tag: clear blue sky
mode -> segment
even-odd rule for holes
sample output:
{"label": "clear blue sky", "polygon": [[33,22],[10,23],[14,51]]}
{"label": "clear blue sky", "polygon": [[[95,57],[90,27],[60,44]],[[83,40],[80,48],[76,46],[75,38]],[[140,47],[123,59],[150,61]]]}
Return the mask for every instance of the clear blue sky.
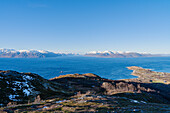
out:
{"label": "clear blue sky", "polygon": [[73,52],[84,52],[96,50],[104,51],[104,50],[127,51],[134,51],[156,53],[170,53],[170,0],[0,0],[0,48],[30,49],[40,49],[56,51]]}

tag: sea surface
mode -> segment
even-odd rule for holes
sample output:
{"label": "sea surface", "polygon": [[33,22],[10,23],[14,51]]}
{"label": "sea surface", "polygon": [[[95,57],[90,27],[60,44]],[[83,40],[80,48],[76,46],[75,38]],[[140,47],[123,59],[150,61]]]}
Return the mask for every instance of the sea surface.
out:
{"label": "sea surface", "polygon": [[0,70],[12,70],[22,72],[29,72],[38,74],[47,79],[48,79],[61,75],[68,74],[81,73],[79,74],[88,73],[93,73],[98,75],[104,78],[115,80],[121,79],[136,78],[136,76],[129,75],[133,72],[129,70],[125,67],[132,66],[140,66],[140,67],[152,69],[153,71],[166,72],[170,72],[170,57],[163,57],[143,58],[104,58],[84,57],[57,57],[55,58],[0,58]]}

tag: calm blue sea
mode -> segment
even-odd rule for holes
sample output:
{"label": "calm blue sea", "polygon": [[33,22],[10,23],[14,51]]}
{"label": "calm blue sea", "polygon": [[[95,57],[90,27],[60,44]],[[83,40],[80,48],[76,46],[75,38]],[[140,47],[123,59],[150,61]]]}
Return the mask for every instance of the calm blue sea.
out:
{"label": "calm blue sea", "polygon": [[170,57],[164,57],[144,58],[103,58],[83,57],[59,57],[55,58],[0,58],[0,70],[12,70],[22,72],[29,72],[36,73],[44,77],[44,78],[49,79],[60,75],[78,73],[94,73],[101,76],[102,77],[115,80],[119,79],[136,78],[135,76],[130,75],[132,71],[126,69],[126,67],[131,66],[138,66],[151,69],[155,71],[166,72],[170,72]]}

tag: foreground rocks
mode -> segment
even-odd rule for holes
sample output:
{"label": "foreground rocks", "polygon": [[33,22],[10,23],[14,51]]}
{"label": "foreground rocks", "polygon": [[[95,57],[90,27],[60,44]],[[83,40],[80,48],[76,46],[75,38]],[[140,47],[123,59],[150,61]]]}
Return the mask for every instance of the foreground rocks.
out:
{"label": "foreground rocks", "polygon": [[72,94],[68,89],[68,88],[61,85],[62,84],[55,83],[45,79],[40,76],[36,74],[30,73],[21,73],[14,71],[10,71],[0,71],[0,103],[1,105],[5,105],[9,103],[10,102],[24,103],[28,103],[28,101],[33,101],[36,96],[40,95],[43,98],[41,99],[45,99],[49,97],[54,95],[58,96],[67,95],[65,96]]}
{"label": "foreground rocks", "polygon": [[166,103],[170,103],[170,85],[159,83],[145,83],[140,81],[139,83],[135,78],[133,82],[133,79],[123,80],[114,80],[104,79],[98,76],[86,76],[89,75],[94,75],[92,74],[73,74],[71,75],[65,75],[57,77],[58,78],[51,79],[51,81],[56,82],[69,87],[69,89],[73,91],[74,92],[78,92],[85,93],[89,91],[95,93],[93,94],[111,95],[128,93],[135,94],[141,94],[148,95],[148,96],[152,98],[142,98],[141,99],[146,101],[149,102]]}
{"label": "foreground rocks", "polygon": [[[150,111],[152,112],[156,111],[165,112],[170,110],[170,98],[169,73],[164,73],[154,72],[150,70],[137,67],[128,67],[128,68],[135,71],[132,74],[140,77],[136,79],[118,80],[111,80],[102,78],[97,75],[89,73],[85,74],[73,74],[63,75],[47,80],[43,78],[36,74],[28,73],[21,73],[13,71],[0,71],[0,96],[3,98],[0,98],[0,106],[5,106],[0,109],[0,112],[9,112],[13,111],[20,112],[28,111],[33,112],[43,111],[54,112],[108,112],[112,111],[121,112],[131,112],[135,111],[142,112]],[[155,80],[162,80],[167,82],[155,82]]]}

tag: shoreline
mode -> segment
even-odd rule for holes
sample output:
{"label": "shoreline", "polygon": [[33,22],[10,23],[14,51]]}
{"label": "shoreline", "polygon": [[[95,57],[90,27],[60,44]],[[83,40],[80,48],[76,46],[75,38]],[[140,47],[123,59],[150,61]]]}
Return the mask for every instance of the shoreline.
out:
{"label": "shoreline", "polygon": [[[161,72],[153,71],[150,69],[145,69],[141,67],[134,66],[128,67],[126,67],[130,70],[132,70],[134,71],[130,74],[134,76],[138,76],[139,77],[133,80],[138,81],[145,83],[151,83],[156,82],[154,83],[158,82],[159,83],[170,84],[170,73],[165,72]],[[126,80],[125,78],[124,80]],[[131,80],[130,78],[129,80]]]}

